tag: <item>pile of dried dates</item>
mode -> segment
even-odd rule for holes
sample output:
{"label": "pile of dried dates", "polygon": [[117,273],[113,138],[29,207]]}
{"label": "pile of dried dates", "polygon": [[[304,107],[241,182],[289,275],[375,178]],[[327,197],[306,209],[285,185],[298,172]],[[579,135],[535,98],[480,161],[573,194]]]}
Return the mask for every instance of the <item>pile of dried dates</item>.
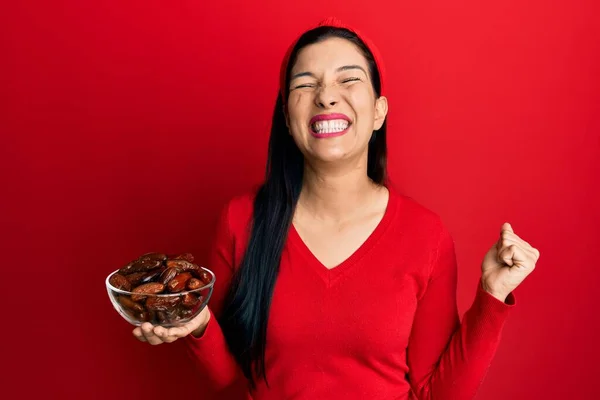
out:
{"label": "pile of dried dates", "polygon": [[[193,315],[201,304],[203,299],[200,294],[188,293],[187,291],[201,288],[212,281],[212,277],[210,273],[193,263],[194,259],[191,253],[186,253],[176,256],[170,256],[160,253],[147,253],[129,263],[111,276],[108,281],[114,288],[130,292],[132,295],[120,294],[114,294],[124,310],[135,320],[157,324],[170,324],[187,319]],[[156,294],[174,294],[183,293],[179,296],[145,296]]]}

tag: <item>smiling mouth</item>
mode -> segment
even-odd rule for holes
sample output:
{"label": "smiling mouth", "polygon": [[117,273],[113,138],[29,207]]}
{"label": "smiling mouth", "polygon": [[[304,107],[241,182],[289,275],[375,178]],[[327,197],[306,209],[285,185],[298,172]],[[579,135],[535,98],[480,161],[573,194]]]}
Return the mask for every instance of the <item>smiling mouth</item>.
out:
{"label": "smiling mouth", "polygon": [[336,119],[332,120],[327,120],[314,122],[311,126],[311,130],[315,133],[320,135],[323,134],[329,134],[343,132],[349,127],[350,123],[349,121],[342,119]]}

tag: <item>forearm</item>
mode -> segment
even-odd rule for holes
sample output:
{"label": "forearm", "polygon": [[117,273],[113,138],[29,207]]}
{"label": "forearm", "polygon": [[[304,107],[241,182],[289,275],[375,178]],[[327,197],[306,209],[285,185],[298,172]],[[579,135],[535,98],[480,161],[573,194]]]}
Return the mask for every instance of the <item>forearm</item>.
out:
{"label": "forearm", "polygon": [[424,400],[448,399],[457,400],[470,400],[474,398],[481,384],[496,353],[501,337],[501,333],[509,311],[514,303],[514,298],[512,294],[507,297],[503,301],[491,295],[479,284],[474,302],[464,315],[461,323],[451,337],[449,344],[440,357],[439,362],[431,372],[416,388],[419,399]]}
{"label": "forearm", "polygon": [[235,359],[229,350],[222,331],[218,322],[210,310],[209,311],[208,323],[203,327],[204,331],[197,337],[193,335],[188,335],[184,341],[186,345],[187,351],[195,365],[204,386],[212,392],[217,393],[223,391],[228,391],[234,388],[247,387],[247,381]]}

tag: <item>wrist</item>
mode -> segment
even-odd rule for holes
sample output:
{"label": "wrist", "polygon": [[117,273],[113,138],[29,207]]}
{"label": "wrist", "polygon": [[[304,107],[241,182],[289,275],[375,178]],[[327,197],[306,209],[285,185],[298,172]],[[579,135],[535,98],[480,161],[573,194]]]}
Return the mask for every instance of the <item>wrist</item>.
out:
{"label": "wrist", "polygon": [[505,303],[509,293],[504,293],[501,291],[495,290],[486,284],[484,280],[482,279],[481,281],[481,285],[482,289],[493,297],[502,302]]}
{"label": "wrist", "polygon": [[200,314],[205,316],[204,317],[198,328],[194,329],[191,333],[191,335],[197,338],[199,338],[203,335],[210,320],[210,312],[208,311],[208,307],[204,307],[206,308]]}

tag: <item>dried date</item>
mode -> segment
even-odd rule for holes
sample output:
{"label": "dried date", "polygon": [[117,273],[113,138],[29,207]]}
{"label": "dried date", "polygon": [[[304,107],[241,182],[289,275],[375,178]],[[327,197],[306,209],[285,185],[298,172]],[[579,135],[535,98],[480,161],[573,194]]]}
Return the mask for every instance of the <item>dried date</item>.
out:
{"label": "dried date", "polygon": [[195,278],[191,278],[188,282],[187,285],[187,289],[190,290],[195,290],[204,286],[204,283],[199,279]]}
{"label": "dried date", "polygon": [[185,271],[190,267],[188,266],[195,265],[184,259],[171,259],[166,262],[167,267],[176,267],[180,269],[181,271]]}
{"label": "dried date", "polygon": [[154,296],[156,297],[151,297],[147,299],[146,303],[146,307],[148,310],[157,311],[167,312],[173,310],[181,301],[181,296],[160,296],[162,297]]}
{"label": "dried date", "polygon": [[193,314],[193,310],[191,309],[181,308],[179,311],[177,316],[176,319],[180,321],[191,317]]}
{"label": "dried date", "polygon": [[184,290],[188,281],[188,280],[192,278],[191,273],[187,272],[182,272],[174,277],[167,285],[168,290],[172,293],[176,293],[180,292]]}
{"label": "dried date", "polygon": [[168,317],[165,312],[161,311],[157,311],[156,314],[158,321],[160,324],[164,324],[169,323],[169,321]]}
{"label": "dried date", "polygon": [[[162,253],[147,253],[132,261],[112,275],[108,282],[115,288],[131,292],[131,296],[116,295],[115,299],[121,305],[120,309],[123,315],[138,322],[149,322],[155,324],[168,325],[188,320],[197,313],[205,298],[198,293],[213,280],[212,274],[198,265],[193,263],[195,257],[190,253],[184,253],[169,255]],[[161,296],[160,293],[176,293],[170,296]],[[183,291],[195,291],[191,293]]]}
{"label": "dried date", "polygon": [[114,273],[109,280],[110,284],[117,289],[128,291],[130,291],[132,286],[131,284],[126,277],[118,273]]}
{"label": "dried date", "polygon": [[158,282],[163,283],[161,284],[166,285],[181,271],[176,267],[165,267],[167,268],[163,271],[158,279]]}
{"label": "dried date", "polygon": [[147,253],[139,257],[139,260],[144,261],[144,260],[159,261],[162,263],[166,261],[167,259],[167,255],[163,253],[159,253],[153,252],[151,253]]}
{"label": "dried date", "polygon": [[139,302],[146,298],[145,294],[158,294],[164,291],[165,286],[160,283],[156,282],[153,282],[144,284],[138,286],[132,290],[133,295],[131,297],[132,301]]}
{"label": "dried date", "polygon": [[181,303],[184,307],[189,308],[191,308],[195,306],[199,302],[199,298],[193,294],[189,293],[183,294],[183,298]]}
{"label": "dried date", "polygon": [[140,283],[148,283],[154,281],[158,280],[156,279],[168,268],[165,266],[162,267],[151,271],[146,273],[142,277],[140,281]]}
{"label": "dried date", "polygon": [[167,266],[170,267],[174,267],[178,268],[181,272],[189,272],[194,273],[194,276],[200,270],[199,266],[190,262],[186,260],[168,260],[167,262]]}
{"label": "dried date", "polygon": [[205,270],[200,270],[199,272],[199,276],[202,281],[204,284],[208,284],[212,281],[212,277],[210,273]]}
{"label": "dried date", "polygon": [[174,260],[185,260],[191,263],[193,263],[194,259],[193,255],[190,253],[184,253],[172,258]]}
{"label": "dried date", "polygon": [[138,286],[141,282],[141,281],[146,274],[146,272],[138,272],[127,275],[126,276],[127,280],[129,281],[132,286]]}
{"label": "dried date", "polygon": [[155,311],[150,310],[148,311],[144,311],[138,314],[138,319],[144,322],[154,322],[156,318],[156,314]]}
{"label": "dried date", "polygon": [[138,259],[129,263],[129,264],[119,270],[120,274],[126,275],[137,272],[146,272],[151,270],[157,268],[161,267],[163,263],[159,260],[150,260],[146,259],[142,260]]}
{"label": "dried date", "polygon": [[122,296],[118,297],[118,302],[125,308],[134,312],[139,313],[140,313],[144,311],[144,307],[140,304],[133,301],[127,296]]}

